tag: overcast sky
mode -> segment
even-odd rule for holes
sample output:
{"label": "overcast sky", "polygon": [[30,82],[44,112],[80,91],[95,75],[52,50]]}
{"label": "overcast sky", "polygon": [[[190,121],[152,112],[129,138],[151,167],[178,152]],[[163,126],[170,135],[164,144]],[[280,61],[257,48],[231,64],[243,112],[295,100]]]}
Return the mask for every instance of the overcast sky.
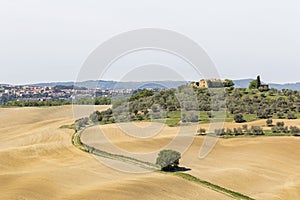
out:
{"label": "overcast sky", "polygon": [[232,79],[255,78],[258,73],[265,82],[275,82],[279,83],[300,81],[300,4],[298,0],[250,0],[246,1],[236,0],[179,1],[171,0],[111,0],[107,1],[91,0],[82,1],[70,0],[0,0],[0,83],[18,84],[57,81],[74,81],[84,61],[93,50],[103,42],[115,35],[127,31],[148,27],[170,29],[185,35],[192,39],[202,46],[215,64],[221,76]]}

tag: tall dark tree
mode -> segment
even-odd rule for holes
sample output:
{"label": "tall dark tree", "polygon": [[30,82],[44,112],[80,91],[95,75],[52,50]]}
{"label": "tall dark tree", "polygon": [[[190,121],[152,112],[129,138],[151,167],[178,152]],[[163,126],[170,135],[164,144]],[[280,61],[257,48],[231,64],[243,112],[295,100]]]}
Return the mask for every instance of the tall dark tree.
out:
{"label": "tall dark tree", "polygon": [[257,87],[256,85],[257,89],[261,86],[261,82],[259,74],[257,77],[257,83],[256,81]]}

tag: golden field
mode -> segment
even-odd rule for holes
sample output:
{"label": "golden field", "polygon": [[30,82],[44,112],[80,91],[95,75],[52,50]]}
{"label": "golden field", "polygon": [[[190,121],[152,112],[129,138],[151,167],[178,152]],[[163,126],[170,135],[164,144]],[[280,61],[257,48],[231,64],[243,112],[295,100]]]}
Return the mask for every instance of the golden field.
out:
{"label": "golden field", "polygon": [[[71,124],[75,121],[72,111],[72,106],[63,106],[59,107],[39,108],[0,108],[0,199],[232,199],[227,196],[178,177],[157,173],[145,173],[137,174],[121,172],[108,167],[97,160],[93,156],[79,150],[71,144],[71,137],[74,130],[58,128],[62,125]],[[181,166],[192,168],[187,173],[221,186],[244,194],[256,199],[300,199],[300,138],[292,137],[264,137],[219,139],[215,147],[208,156],[203,159],[198,158],[200,148],[205,137],[195,137],[192,144],[182,157]],[[179,127],[158,127],[162,124],[152,124],[151,131],[157,128],[158,132],[152,137],[138,138],[126,135],[117,124],[92,127],[84,131],[82,140],[88,143],[95,142],[97,130],[101,129],[108,141],[96,141],[101,145],[106,146],[105,142],[109,141],[116,146],[129,152],[151,152],[165,147],[174,137]],[[91,111],[83,106],[77,109],[82,109],[81,116],[88,115]],[[136,123],[138,131],[149,125],[145,122]],[[295,125],[300,124],[299,120],[285,122]],[[107,106],[98,106],[99,110],[107,109]],[[261,120],[250,124],[254,124],[265,123]],[[226,123],[225,126],[235,126],[235,124]],[[134,132],[135,130],[127,129]]]}

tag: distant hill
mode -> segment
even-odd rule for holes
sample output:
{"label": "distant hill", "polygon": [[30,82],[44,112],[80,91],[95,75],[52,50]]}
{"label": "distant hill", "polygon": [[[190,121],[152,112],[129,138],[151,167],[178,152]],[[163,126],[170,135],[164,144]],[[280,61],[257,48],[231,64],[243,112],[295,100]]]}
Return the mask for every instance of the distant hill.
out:
{"label": "distant hill", "polygon": [[255,80],[253,79],[242,79],[240,80],[233,80],[234,83],[236,88],[248,88],[249,84],[252,80]]}
{"label": "distant hill", "polygon": [[[90,81],[85,81],[76,83],[76,86],[81,87],[89,88],[90,89],[94,89],[96,88],[105,90],[118,89],[127,89],[148,88],[156,88],[161,89],[172,88],[176,88],[181,85],[187,84],[189,82],[179,81],[164,81],[134,82],[124,82],[108,81],[98,80],[100,81],[92,80],[88,80]],[[58,85],[63,86],[70,86],[74,85],[74,82],[53,82],[49,83],[43,83],[31,84],[34,86],[56,86]]]}
{"label": "distant hill", "polygon": [[[98,80],[100,81],[92,80],[88,80],[90,81],[85,81],[77,83],[76,86],[81,87],[85,87],[91,89],[97,88],[105,90],[118,89],[126,89],[149,88],[156,88],[160,89],[171,88],[176,88],[181,85],[187,84],[189,82],[179,81],[166,81],[132,82],[122,82],[110,81]],[[275,88],[280,90],[283,89],[300,90],[300,82],[296,82],[298,83],[277,84],[273,83],[269,83],[270,87],[271,88]],[[43,83],[33,84],[31,85],[38,86],[58,86],[56,85],[65,86],[70,86],[74,85],[74,82],[52,82],[50,83]],[[249,84],[253,79],[241,79],[239,80],[233,80],[234,83],[236,88],[248,88]]]}
{"label": "distant hill", "polygon": [[298,83],[294,83],[280,84],[269,84],[271,88],[275,88],[280,90],[283,89],[299,90],[300,90],[300,82],[296,82]]}
{"label": "distant hill", "polygon": [[[296,90],[300,90],[300,82],[296,82],[298,83],[292,83],[280,84],[272,83],[268,83],[270,88],[274,88],[279,90],[286,89]],[[255,80],[253,79],[243,79],[239,80],[235,80],[233,81],[235,85],[236,88],[248,88],[249,84],[252,80]]]}

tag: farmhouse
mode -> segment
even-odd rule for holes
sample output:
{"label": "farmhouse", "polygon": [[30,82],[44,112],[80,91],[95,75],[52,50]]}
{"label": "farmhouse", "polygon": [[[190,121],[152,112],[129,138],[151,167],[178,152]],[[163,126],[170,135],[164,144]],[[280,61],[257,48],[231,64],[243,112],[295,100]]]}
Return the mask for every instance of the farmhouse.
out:
{"label": "farmhouse", "polygon": [[198,82],[192,82],[191,85],[192,87],[201,88],[217,87],[221,87],[225,86],[223,85],[225,81],[220,79],[202,79]]}
{"label": "farmhouse", "polygon": [[269,85],[267,84],[262,84],[261,83],[260,88],[264,90],[269,90]]}

